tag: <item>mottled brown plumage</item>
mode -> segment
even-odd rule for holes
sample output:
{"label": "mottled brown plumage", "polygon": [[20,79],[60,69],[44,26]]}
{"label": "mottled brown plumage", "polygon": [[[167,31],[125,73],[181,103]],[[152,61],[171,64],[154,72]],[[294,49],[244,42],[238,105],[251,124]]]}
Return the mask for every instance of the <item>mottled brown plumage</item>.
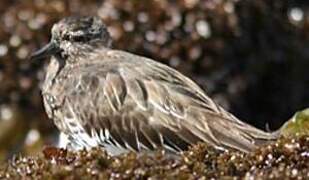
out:
{"label": "mottled brown plumage", "polygon": [[47,68],[47,72],[42,91],[46,112],[55,123],[59,130],[68,136],[74,148],[100,146],[107,148],[113,155],[116,149],[140,151],[161,148],[178,152],[185,149],[190,145],[202,141],[219,149],[232,148],[247,152],[253,149],[258,145],[275,139],[277,135],[259,130],[239,120],[215,103],[205,94],[203,90],[192,81],[174,69],[150,59],[110,48],[111,41],[108,33],[102,21],[96,17],[68,17],[53,26],[51,43],[33,56],[36,58],[48,55],[53,55]]}

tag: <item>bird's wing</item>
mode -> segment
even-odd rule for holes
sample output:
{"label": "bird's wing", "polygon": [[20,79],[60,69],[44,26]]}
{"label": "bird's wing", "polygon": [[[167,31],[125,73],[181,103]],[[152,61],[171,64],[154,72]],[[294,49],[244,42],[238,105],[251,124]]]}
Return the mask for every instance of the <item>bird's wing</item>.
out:
{"label": "bird's wing", "polygon": [[196,143],[200,141],[206,142],[216,147],[229,147],[239,149],[244,151],[248,151],[254,148],[257,139],[270,139],[271,136],[267,133],[256,129],[238,120],[220,107],[204,94],[202,90],[193,82],[178,72],[164,65],[148,59],[119,51],[114,51],[114,54],[110,55],[109,59],[109,63],[87,64],[74,69],[76,76],[72,76],[65,85],[71,89],[66,91],[65,98],[65,109],[71,109],[89,135],[98,137],[103,141],[115,144],[138,151],[142,149],[153,149],[160,147],[178,151],[186,149],[188,145]]}

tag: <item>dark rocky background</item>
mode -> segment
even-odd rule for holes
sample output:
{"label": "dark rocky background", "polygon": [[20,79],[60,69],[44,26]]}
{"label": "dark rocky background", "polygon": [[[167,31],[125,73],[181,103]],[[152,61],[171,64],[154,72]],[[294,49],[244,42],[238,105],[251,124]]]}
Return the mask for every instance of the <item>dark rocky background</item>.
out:
{"label": "dark rocky background", "polygon": [[42,149],[42,145],[55,142],[56,129],[51,121],[47,119],[42,104],[39,88],[39,83],[43,76],[43,66],[47,61],[33,62],[28,59],[30,53],[47,43],[50,37],[50,30],[53,24],[63,17],[76,14],[83,15],[98,15],[105,21],[114,40],[114,47],[152,58],[169,65],[190,77],[206,90],[208,94],[220,104],[240,118],[262,129],[274,130],[278,128],[298,110],[303,109],[309,105],[309,19],[308,2],[303,0],[288,1],[282,0],[273,1],[265,0],[173,0],[166,1],[110,0],[101,1],[89,0],[69,0],[65,1],[55,0],[25,0],[21,1],[1,0],[0,7],[0,155],[1,160],[16,152],[32,153]]}

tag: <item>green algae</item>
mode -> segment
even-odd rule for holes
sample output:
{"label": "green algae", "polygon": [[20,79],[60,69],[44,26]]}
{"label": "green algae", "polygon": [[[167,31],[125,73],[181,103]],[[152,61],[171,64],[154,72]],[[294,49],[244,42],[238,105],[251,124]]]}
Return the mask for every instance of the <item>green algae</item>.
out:
{"label": "green algae", "polygon": [[295,114],[291,119],[284,124],[280,130],[282,135],[285,136],[296,136],[309,135],[309,108],[306,109],[295,113]]}

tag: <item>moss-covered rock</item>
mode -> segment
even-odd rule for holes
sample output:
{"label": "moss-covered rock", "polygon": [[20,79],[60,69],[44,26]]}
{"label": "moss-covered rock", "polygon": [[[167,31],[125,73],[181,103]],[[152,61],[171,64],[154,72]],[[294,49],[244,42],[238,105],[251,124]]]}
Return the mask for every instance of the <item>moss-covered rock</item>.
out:
{"label": "moss-covered rock", "polygon": [[288,136],[300,136],[305,135],[309,136],[309,108],[306,109],[298,112],[288,121],[284,124],[280,130],[282,135],[287,137]]}

